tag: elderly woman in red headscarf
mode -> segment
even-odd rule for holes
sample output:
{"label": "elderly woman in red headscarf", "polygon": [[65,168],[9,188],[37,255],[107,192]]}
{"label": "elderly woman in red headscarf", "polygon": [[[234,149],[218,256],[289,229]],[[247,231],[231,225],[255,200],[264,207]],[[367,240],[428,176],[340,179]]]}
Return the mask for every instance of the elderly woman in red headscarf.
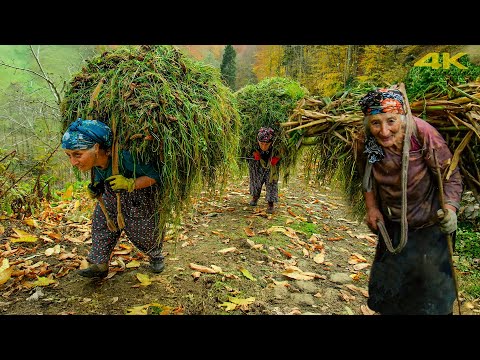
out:
{"label": "elderly woman in red headscarf", "polygon": [[[403,95],[398,89],[379,89],[368,92],[359,102],[364,114],[365,140],[361,145],[357,154],[358,166],[364,178],[364,192],[366,208],[366,222],[370,229],[380,234],[370,274],[368,307],[382,314],[416,314],[441,315],[453,313],[453,303],[456,296],[455,281],[451,266],[447,235],[454,238],[457,225],[457,213],[462,193],[462,179],[457,166],[448,179],[443,180],[443,196],[445,200],[446,214],[442,209],[437,172],[438,168],[444,174],[452,159],[452,154],[440,133],[426,121],[416,117],[408,118]],[[402,166],[404,147],[408,150],[408,173]],[[410,140],[405,141],[407,121],[409,125]]]}
{"label": "elderly woman in red headscarf", "polygon": [[275,150],[273,146],[275,131],[269,127],[261,127],[257,135],[258,146],[253,153],[253,158],[249,162],[249,190],[252,197],[249,205],[256,206],[262,190],[263,184],[265,184],[266,190],[266,200],[268,204],[267,213],[271,214],[274,213],[274,203],[278,202],[278,169],[277,165],[280,160],[279,155],[275,153]]}

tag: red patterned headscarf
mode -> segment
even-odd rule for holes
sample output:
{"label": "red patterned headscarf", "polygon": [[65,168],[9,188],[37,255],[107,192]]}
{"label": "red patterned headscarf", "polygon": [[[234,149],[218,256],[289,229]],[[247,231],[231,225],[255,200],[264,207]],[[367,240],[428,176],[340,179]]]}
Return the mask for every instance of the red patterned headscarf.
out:
{"label": "red patterned headscarf", "polygon": [[372,115],[380,113],[391,113],[405,115],[404,104],[404,99],[402,94],[399,90],[382,88],[368,92],[359,102],[364,115]]}
{"label": "red patterned headscarf", "polygon": [[267,143],[272,142],[274,135],[274,131],[272,128],[268,127],[261,127],[259,130],[257,137],[257,139],[258,141]]}

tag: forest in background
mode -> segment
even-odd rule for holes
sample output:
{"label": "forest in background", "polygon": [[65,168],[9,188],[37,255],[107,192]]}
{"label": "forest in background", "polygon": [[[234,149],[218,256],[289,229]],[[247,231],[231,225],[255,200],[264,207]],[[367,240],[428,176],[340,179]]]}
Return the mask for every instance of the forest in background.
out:
{"label": "forest in background", "polygon": [[[0,214],[9,228],[0,225],[0,235],[12,233],[11,224],[24,223],[28,226],[34,225],[41,216],[51,217],[53,223],[58,224],[63,215],[50,210],[54,208],[60,210],[66,206],[75,213],[75,219],[88,220],[85,209],[80,212],[82,199],[78,199],[89,177],[72,168],[60,147],[60,142],[64,120],[61,116],[61,103],[67,93],[65,89],[72,78],[82,70],[88,60],[116,46],[105,45],[34,45],[0,45],[0,200]],[[220,71],[224,68],[225,54],[233,48],[235,52],[235,80],[227,85],[237,93],[243,88],[273,77],[283,77],[297,81],[310,92],[304,102],[323,106],[320,111],[335,110],[335,104],[341,103],[366,85],[387,86],[404,80],[406,75],[418,61],[428,54],[449,55],[464,53],[468,56],[470,64],[480,65],[479,46],[439,45],[381,45],[183,45],[179,47],[188,54]],[[479,234],[478,228],[466,227],[460,223],[457,239],[455,262],[461,278],[461,294],[472,300],[472,309],[480,297],[478,264],[480,260]],[[327,160],[334,160],[334,166],[338,168],[338,158],[316,151]],[[299,110],[312,114],[318,109],[304,107]],[[452,75],[439,70],[440,76],[444,80]],[[347,116],[343,106],[335,115]],[[476,93],[468,99],[479,103]],[[4,253],[11,253],[7,240]],[[435,81],[429,78],[426,83],[434,85]],[[426,90],[422,99],[430,98]],[[339,139],[326,133],[328,138]],[[340,120],[333,125],[341,125]]]}
{"label": "forest in background", "polygon": [[[116,46],[106,45],[43,45],[39,46],[17,45],[2,45],[0,49],[0,116],[0,158],[10,158],[8,171],[15,177],[2,179],[2,185],[7,188],[11,201],[21,197],[23,202],[28,197],[32,199],[50,198],[55,191],[64,189],[76,180],[81,180],[81,174],[75,172],[65,160],[63,152],[59,150],[62,123],[59,110],[65,86],[72,76],[80,71],[86,60]],[[429,53],[448,53],[452,55],[465,51],[472,63],[480,64],[480,46],[436,45],[232,45],[236,53],[235,64],[236,74],[232,90],[236,91],[247,85],[257,83],[266,78],[277,76],[296,80],[309,91],[310,96],[321,98],[331,97],[355,84],[364,83],[386,86],[399,82],[422,56]],[[196,59],[220,69],[226,45],[179,45],[179,47]],[[7,162],[0,162],[0,168]]]}

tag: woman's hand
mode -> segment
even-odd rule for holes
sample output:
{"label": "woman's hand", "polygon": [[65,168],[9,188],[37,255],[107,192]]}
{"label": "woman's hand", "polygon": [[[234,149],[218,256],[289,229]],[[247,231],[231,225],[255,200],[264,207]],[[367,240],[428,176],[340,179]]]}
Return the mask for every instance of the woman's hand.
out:
{"label": "woman's hand", "polygon": [[457,230],[457,218],[456,211],[451,209],[453,208],[447,206],[446,209],[446,213],[441,209],[440,208],[437,212],[437,216],[439,220],[440,229],[443,233],[448,234],[452,233]]}
{"label": "woman's hand", "polygon": [[97,182],[94,184],[90,183],[86,188],[86,191],[89,198],[94,199],[95,199],[103,194],[105,190],[103,181],[99,181],[101,182]]}
{"label": "woman's hand", "polygon": [[275,156],[274,155],[271,159],[271,164],[274,166],[279,162],[280,158]]}
{"label": "woman's hand", "polygon": [[371,191],[364,193],[365,199],[366,211],[365,222],[369,228],[373,231],[378,231],[377,222],[380,221],[384,222],[383,216],[378,207],[377,204],[374,193]]}
{"label": "woman's hand", "polygon": [[135,179],[131,178],[127,178],[122,175],[112,175],[104,181],[108,181],[114,192],[118,192],[122,190],[127,190],[128,192],[132,192],[135,188]]}
{"label": "woman's hand", "polygon": [[378,231],[377,221],[385,222],[383,216],[380,211],[377,207],[373,207],[368,209],[365,218],[365,222],[370,229],[370,230],[374,231]]}

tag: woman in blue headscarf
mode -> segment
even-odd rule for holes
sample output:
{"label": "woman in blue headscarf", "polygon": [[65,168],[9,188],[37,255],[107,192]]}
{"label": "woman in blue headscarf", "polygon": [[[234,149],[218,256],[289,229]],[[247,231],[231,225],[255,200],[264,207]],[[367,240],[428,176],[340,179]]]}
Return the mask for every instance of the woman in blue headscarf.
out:
{"label": "woman in blue headscarf", "polygon": [[[120,203],[125,225],[124,229],[128,238],[137,248],[150,257],[150,266],[153,272],[160,273],[164,268],[164,258],[162,254],[163,237],[164,233],[158,230],[158,217],[155,213],[155,200],[158,195],[160,178],[158,169],[151,165],[138,162],[129,151],[123,150],[119,152],[119,175],[112,175],[112,156],[111,151],[113,136],[111,129],[103,122],[96,120],[84,120],[79,118],[70,125],[62,138],[62,146],[72,165],[76,167],[82,172],[93,170],[94,180],[88,187],[89,197],[94,198],[101,196],[107,212],[113,220],[107,219],[98,202],[94,210],[92,225],[92,248],[86,259],[92,264],[87,268],[77,271],[82,276],[92,278],[96,277],[103,278],[108,275],[109,261],[114,248],[118,241],[122,232],[116,223],[117,205],[117,193],[120,193]],[[109,230],[109,224],[107,220],[114,221],[116,229]]]}

